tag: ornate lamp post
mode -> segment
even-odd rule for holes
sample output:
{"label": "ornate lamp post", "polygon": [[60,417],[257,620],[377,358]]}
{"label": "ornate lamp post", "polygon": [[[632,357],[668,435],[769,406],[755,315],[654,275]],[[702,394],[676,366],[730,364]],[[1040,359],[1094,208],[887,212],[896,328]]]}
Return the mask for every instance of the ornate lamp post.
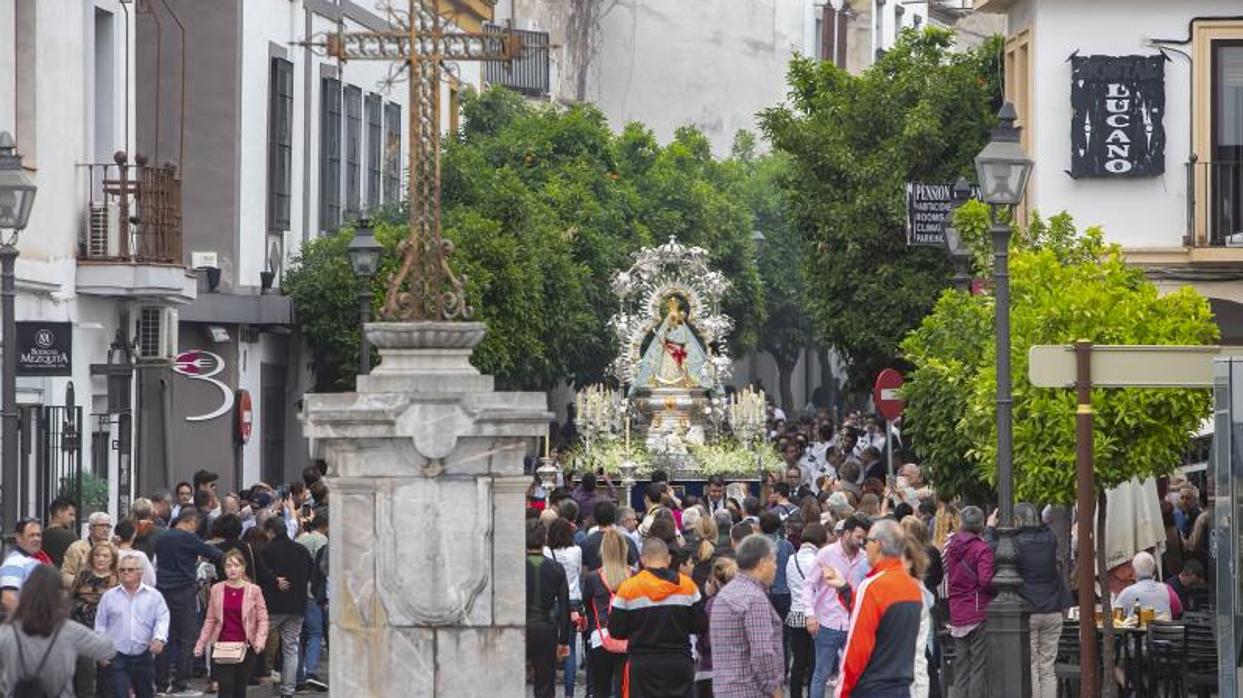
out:
{"label": "ornate lamp post", "polygon": [[971,198],[971,187],[965,177],[959,177],[953,188],[952,194],[953,206],[947,217],[945,232],[945,242],[948,253],[955,268],[955,275],[952,280],[955,287],[961,290],[968,290],[971,282],[971,276],[968,270],[970,261],[970,251],[964,243],[959,232],[955,226],[953,218],[955,213],[961,205]]}
{"label": "ornate lamp post", "polygon": [[15,262],[19,253],[16,247],[17,234],[27,226],[37,187],[24,171],[21,156],[16,153],[14,141],[10,132],[0,132],[0,231],[11,230],[11,234],[0,242],[0,312],[3,316],[0,331],[3,343],[2,362],[0,369],[0,401],[2,405],[2,428],[0,432],[0,488],[0,498],[4,527],[13,526],[17,518],[18,506],[18,483],[16,383],[15,278]]}
{"label": "ornate lamp post", "polygon": [[994,253],[996,353],[997,484],[1000,514],[994,583],[998,596],[989,604],[987,625],[990,649],[988,661],[989,695],[1030,696],[1030,651],[1027,621],[1019,592],[1022,582],[1017,570],[1017,555],[1013,537],[1013,452],[1008,253],[1011,231],[1009,222],[1000,221],[997,215],[1004,206],[1012,210],[1022,200],[1034,163],[1027,157],[1019,143],[1019,132],[1014,126],[1016,113],[1011,103],[1005,103],[998,114],[999,126],[993,130],[991,140],[975,159],[982,199],[992,207],[993,219],[990,229]]}
{"label": "ornate lamp post", "polygon": [[364,217],[356,221],[355,234],[347,249],[353,271],[359,281],[358,294],[360,321],[360,340],[359,375],[367,375],[370,370],[370,348],[364,325],[369,321],[371,300],[370,282],[377,270],[383,248],[375,238],[369,219]]}

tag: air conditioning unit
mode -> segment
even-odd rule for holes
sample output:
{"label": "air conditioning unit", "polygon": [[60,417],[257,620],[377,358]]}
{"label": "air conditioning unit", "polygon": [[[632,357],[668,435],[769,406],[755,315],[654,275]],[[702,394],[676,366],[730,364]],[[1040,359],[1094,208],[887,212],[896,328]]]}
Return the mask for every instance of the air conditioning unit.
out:
{"label": "air conditioning unit", "polygon": [[121,256],[121,240],[119,220],[119,208],[115,202],[91,202],[89,210],[89,226],[87,238],[86,253],[87,258],[115,258]]}
{"label": "air conditioning unit", "polygon": [[178,313],[175,308],[160,306],[143,306],[140,310],[137,331],[139,358],[147,360],[170,360],[176,356],[178,349]]}

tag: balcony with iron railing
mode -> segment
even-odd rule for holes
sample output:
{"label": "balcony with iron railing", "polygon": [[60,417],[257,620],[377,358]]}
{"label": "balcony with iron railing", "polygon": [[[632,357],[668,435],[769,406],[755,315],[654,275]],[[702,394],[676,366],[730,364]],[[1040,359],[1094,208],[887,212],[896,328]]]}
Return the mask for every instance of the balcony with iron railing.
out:
{"label": "balcony with iron railing", "polygon": [[86,216],[78,247],[78,290],[84,293],[113,296],[163,297],[172,302],[187,302],[194,298],[194,278],[188,275],[183,263],[181,182],[176,167],[170,164],[153,166],[140,153],[131,162],[125,151],[117,151],[112,163],[83,164],[87,197]]}
{"label": "balcony with iron railing", "polygon": [[489,24],[484,27],[485,34],[504,34],[511,31],[518,38],[521,48],[520,56],[511,61],[490,61],[483,64],[484,80],[489,85],[500,85],[516,91],[526,96],[537,98],[546,98],[550,91],[550,41],[548,32],[512,29],[502,26]]}
{"label": "balcony with iron railing", "polygon": [[1199,161],[1194,156],[1187,164],[1187,217],[1188,233],[1186,242],[1193,248],[1243,248],[1243,161]]}

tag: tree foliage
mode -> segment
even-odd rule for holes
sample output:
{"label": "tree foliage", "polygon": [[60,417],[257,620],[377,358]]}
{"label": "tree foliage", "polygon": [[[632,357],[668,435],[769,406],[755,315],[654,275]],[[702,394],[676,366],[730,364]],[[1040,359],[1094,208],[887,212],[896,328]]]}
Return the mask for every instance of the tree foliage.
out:
{"label": "tree foliage", "polygon": [[[738,170],[712,158],[707,138],[694,129],[684,128],[664,147],[640,124],[630,124],[620,133],[611,132],[603,115],[589,104],[562,108],[528,103],[512,92],[497,88],[464,99],[464,129],[446,142],[442,162],[444,235],[455,243],[454,269],[467,277],[467,297],[489,330],[473,357],[475,365],[507,388],[548,388],[565,379],[579,384],[601,380],[616,350],[606,322],[617,307],[609,285],[613,272],[631,265],[631,252],[674,236],[683,243],[708,248],[714,265],[734,283],[723,304],[737,325],[730,343],[736,352],[753,347],[764,319],[764,298],[751,237],[753,215],[736,195]],[[357,349],[355,285],[343,252],[351,233],[344,231],[309,242],[283,285],[294,298],[300,324],[315,354],[320,390],[350,387]],[[406,233],[404,215],[391,211],[376,233],[389,250],[374,286],[377,301],[394,264],[393,246]]]}
{"label": "tree foliage", "polygon": [[950,182],[971,172],[973,158],[986,142],[999,94],[996,44],[991,42],[977,51],[962,53],[952,51],[952,35],[936,28],[903,32],[896,45],[860,76],[853,76],[827,62],[797,59],[790,64],[790,104],[765,111],[760,122],[776,148],[791,154],[794,168],[788,179],[792,221],[810,246],[805,261],[816,335],[822,343],[836,347],[846,363],[850,388],[867,388],[880,369],[898,364],[897,347],[902,337],[928,313],[951,273],[944,250],[905,245],[904,184],[909,181]]}
{"label": "tree foliage", "polygon": [[756,138],[748,132],[740,131],[736,136],[731,157],[725,164],[735,185],[736,196],[753,213],[755,230],[763,236],[763,242],[756,247],[759,271],[764,287],[766,314],[756,349],[769,352],[778,367],[780,404],[787,410],[797,409],[793,403],[791,378],[802,351],[814,343],[807,311],[807,293],[806,272],[803,263],[809,247],[798,230],[790,221],[786,178],[791,168],[791,157],[781,152],[758,157],[754,154]]}
{"label": "tree foliage", "polygon": [[[1011,317],[1015,494],[1019,500],[1068,504],[1075,498],[1075,396],[1072,390],[1033,387],[1028,379],[1028,351],[1035,344],[1068,344],[1083,338],[1098,344],[1210,344],[1219,337],[1207,301],[1188,286],[1162,297],[1140,269],[1126,265],[1119,247],[1104,245],[1099,228],[1079,233],[1068,215],[1062,214],[1045,221],[1038,217],[1015,237],[1011,250]],[[933,311],[901,344],[905,357],[916,366],[903,387],[907,403],[903,429],[928,465],[939,492],[975,494],[996,478],[995,344],[993,295],[946,290]],[[1095,415],[1095,474],[1097,487],[1104,491],[1131,479],[1168,474],[1179,464],[1184,447],[1212,406],[1209,391],[1187,389],[1099,389],[1092,392]],[[974,201],[957,214],[957,226],[976,250],[977,265],[986,259],[987,209]]]}

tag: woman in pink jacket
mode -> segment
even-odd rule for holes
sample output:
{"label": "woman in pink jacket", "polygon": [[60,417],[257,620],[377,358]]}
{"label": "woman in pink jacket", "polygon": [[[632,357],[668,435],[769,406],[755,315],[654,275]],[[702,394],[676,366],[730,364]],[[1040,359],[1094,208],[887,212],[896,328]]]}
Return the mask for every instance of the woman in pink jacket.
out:
{"label": "woman in pink jacket", "polygon": [[[262,591],[258,586],[248,581],[245,574],[246,562],[241,552],[235,549],[224,554],[223,564],[226,580],[213,585],[205,621],[194,651],[196,656],[202,656],[209,644],[213,649],[211,674],[219,686],[219,698],[246,698],[247,678],[251,673],[255,658],[263,652],[269,630],[268,614]],[[231,661],[227,643],[242,643],[239,661]]]}

